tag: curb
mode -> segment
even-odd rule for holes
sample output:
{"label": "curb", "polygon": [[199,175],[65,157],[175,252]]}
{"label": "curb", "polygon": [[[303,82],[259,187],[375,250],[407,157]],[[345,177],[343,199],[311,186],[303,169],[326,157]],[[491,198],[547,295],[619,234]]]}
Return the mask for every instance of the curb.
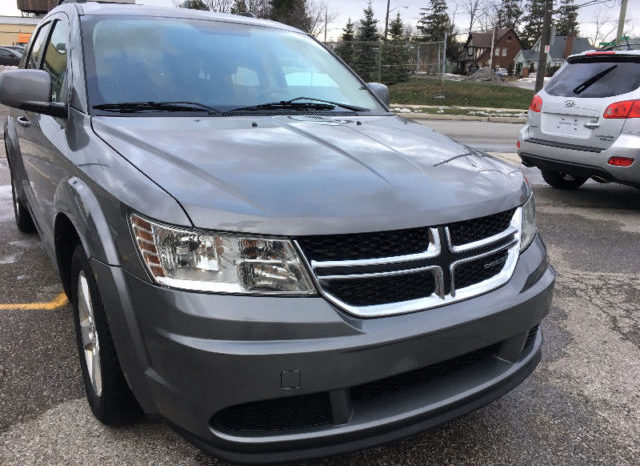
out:
{"label": "curb", "polygon": [[443,120],[466,121],[496,122],[505,123],[521,124],[526,123],[526,118],[520,117],[510,117],[488,116],[457,115],[445,114],[435,114],[412,112],[406,112],[402,113],[396,113],[397,116],[413,120]]}

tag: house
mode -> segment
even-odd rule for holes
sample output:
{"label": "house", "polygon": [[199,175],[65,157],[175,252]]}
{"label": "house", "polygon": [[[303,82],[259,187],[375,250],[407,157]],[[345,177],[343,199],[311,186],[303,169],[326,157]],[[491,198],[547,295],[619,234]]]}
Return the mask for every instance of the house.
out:
{"label": "house", "polygon": [[[549,52],[547,56],[547,68],[557,68],[563,65],[566,58],[570,55],[584,52],[593,48],[588,39],[572,35],[564,36],[558,36],[552,33],[551,38]],[[533,70],[537,65],[539,55],[541,38],[539,38],[534,45],[531,50],[522,50],[514,57],[514,65],[516,70],[529,69],[533,63]]]}
{"label": "house", "polygon": [[[514,64],[514,59],[522,47],[517,34],[513,29],[504,28],[483,32],[471,32],[463,48],[461,59],[461,71],[466,74],[470,69],[484,67],[491,65],[494,68],[506,68],[512,71]],[[493,43],[493,57],[491,52],[492,48]]]}

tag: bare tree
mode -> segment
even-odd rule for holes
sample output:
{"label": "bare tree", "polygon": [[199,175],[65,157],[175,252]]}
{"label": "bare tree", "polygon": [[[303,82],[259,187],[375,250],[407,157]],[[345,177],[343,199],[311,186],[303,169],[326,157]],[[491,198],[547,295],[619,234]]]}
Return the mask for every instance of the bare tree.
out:
{"label": "bare tree", "polygon": [[209,10],[216,12],[223,13],[229,13],[232,5],[232,0],[204,0],[204,3],[208,6]]}
{"label": "bare tree", "polygon": [[487,31],[491,30],[495,28],[499,22],[499,13],[501,5],[500,0],[488,0],[479,7],[476,13],[478,23],[483,31]]}
{"label": "bare tree", "polygon": [[594,32],[591,38],[593,46],[597,47],[600,42],[605,42],[613,34],[617,31],[618,19],[611,19],[609,15],[604,10],[600,9],[596,14],[595,19],[595,25]]}
{"label": "bare tree", "polygon": [[475,22],[477,21],[479,13],[482,8],[482,0],[461,0],[461,10],[469,16],[469,23],[468,32],[470,33],[472,30]]}
{"label": "bare tree", "polygon": [[310,28],[309,30],[310,34],[317,38],[323,33],[326,39],[326,29],[328,28],[328,24],[334,21],[339,15],[337,11],[329,8],[328,4],[323,0],[309,4],[308,12],[310,19]]}
{"label": "bare tree", "polygon": [[247,0],[247,10],[252,13],[259,18],[268,18],[271,12],[270,1],[268,0]]}

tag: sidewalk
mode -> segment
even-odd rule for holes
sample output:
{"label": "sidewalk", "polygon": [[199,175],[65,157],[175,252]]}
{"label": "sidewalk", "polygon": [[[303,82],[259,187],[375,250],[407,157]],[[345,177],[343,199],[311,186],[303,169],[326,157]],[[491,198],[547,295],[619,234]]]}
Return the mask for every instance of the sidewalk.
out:
{"label": "sidewalk", "polygon": [[467,106],[448,106],[414,105],[391,104],[390,107],[393,112],[402,117],[410,119],[441,120],[476,121],[522,124],[526,123],[527,110],[506,108],[475,107]]}

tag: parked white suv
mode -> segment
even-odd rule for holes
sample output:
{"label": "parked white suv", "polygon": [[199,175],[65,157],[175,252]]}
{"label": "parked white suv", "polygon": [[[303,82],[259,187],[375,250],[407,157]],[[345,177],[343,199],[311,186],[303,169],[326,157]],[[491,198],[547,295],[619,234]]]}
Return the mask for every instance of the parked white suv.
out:
{"label": "parked white suv", "polygon": [[527,124],[521,129],[517,143],[519,155],[525,165],[539,167],[546,182],[559,189],[577,189],[590,177],[600,182],[614,182],[640,187],[640,150],[640,51],[591,51],[569,57],[566,63],[533,99],[529,108]]}

